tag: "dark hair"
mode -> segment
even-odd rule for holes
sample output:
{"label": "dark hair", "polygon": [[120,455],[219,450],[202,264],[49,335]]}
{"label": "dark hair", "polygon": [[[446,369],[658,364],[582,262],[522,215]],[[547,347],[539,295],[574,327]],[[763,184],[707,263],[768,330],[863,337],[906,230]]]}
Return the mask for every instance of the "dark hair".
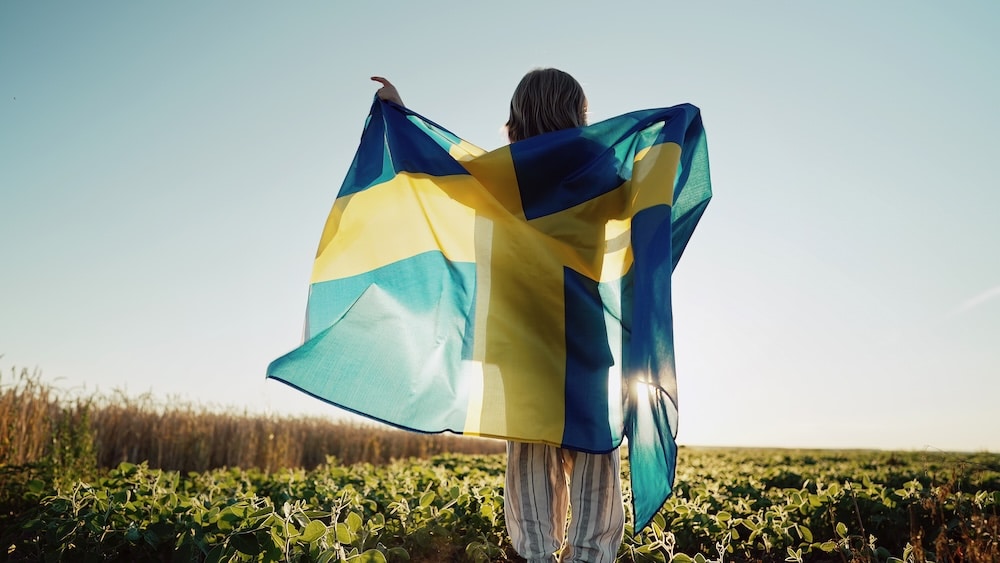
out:
{"label": "dark hair", "polygon": [[509,142],[514,142],[547,132],[576,127],[586,124],[586,99],[582,86],[568,73],[552,68],[532,70],[525,75],[516,87],[510,103],[510,115],[506,125]]}

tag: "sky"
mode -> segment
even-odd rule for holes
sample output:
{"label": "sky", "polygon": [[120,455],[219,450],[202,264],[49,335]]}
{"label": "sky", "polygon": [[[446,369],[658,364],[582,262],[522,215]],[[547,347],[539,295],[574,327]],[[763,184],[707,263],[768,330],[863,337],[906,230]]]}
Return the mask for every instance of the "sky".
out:
{"label": "sky", "polygon": [[10,384],[12,369],[39,369],[44,379],[71,393],[118,392],[243,411],[340,417],[340,411],[263,376],[269,362],[300,344],[310,272],[322,227],[352,159],[380,74],[395,82],[407,106],[487,150],[501,146],[510,96],[521,75],[535,67],[557,67],[574,75],[586,89],[592,122],[634,110],[691,103],[701,108],[708,139],[714,196],[673,277],[681,445],[1000,451],[1000,188],[993,167],[1000,144],[1000,4],[991,1],[689,2],[284,2],[39,2],[0,0],[0,384]]}

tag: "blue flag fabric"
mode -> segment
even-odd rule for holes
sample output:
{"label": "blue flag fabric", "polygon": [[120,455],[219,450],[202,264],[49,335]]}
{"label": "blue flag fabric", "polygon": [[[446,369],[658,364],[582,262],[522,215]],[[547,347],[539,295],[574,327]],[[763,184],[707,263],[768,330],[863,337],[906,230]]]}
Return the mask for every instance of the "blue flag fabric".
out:
{"label": "blue flag fabric", "polygon": [[423,432],[451,432],[549,444],[594,453],[611,451],[628,438],[635,530],[646,526],[672,491],[676,461],[677,405],[671,306],[671,274],[711,196],[707,148],[699,110],[691,105],[636,111],[585,127],[552,132],[485,152],[407,108],[376,99],[363,131],[360,146],[331,211],[320,242],[310,286],[304,344],[270,364],[266,374],[334,405],[402,428]]}

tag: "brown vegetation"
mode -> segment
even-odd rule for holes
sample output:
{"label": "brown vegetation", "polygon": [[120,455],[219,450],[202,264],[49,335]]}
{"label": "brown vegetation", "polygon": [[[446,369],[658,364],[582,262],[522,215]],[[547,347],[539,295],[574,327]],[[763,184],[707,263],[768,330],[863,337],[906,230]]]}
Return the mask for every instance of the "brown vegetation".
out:
{"label": "brown vegetation", "polygon": [[374,423],[358,423],[315,417],[295,417],[216,411],[193,404],[160,405],[148,396],[129,397],[122,394],[81,396],[69,396],[42,382],[38,373],[21,369],[5,382],[0,373],[0,466],[17,466],[52,458],[71,458],[109,468],[124,462],[148,462],[150,467],[184,471],[201,471],[222,467],[260,468],[267,471],[293,467],[314,468],[332,455],[345,464],[360,462],[385,463],[393,459],[430,456],[441,453],[498,453],[503,451],[503,442],[445,434],[423,434],[403,431]]}

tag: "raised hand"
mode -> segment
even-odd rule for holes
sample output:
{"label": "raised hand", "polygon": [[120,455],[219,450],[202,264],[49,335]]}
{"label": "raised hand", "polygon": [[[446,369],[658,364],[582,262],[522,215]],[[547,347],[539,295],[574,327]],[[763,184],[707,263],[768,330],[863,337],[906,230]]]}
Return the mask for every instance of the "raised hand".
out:
{"label": "raised hand", "polygon": [[392,102],[402,106],[404,105],[395,86],[384,77],[376,76],[372,76],[371,80],[378,82],[383,86],[377,90],[376,95],[383,100]]}

